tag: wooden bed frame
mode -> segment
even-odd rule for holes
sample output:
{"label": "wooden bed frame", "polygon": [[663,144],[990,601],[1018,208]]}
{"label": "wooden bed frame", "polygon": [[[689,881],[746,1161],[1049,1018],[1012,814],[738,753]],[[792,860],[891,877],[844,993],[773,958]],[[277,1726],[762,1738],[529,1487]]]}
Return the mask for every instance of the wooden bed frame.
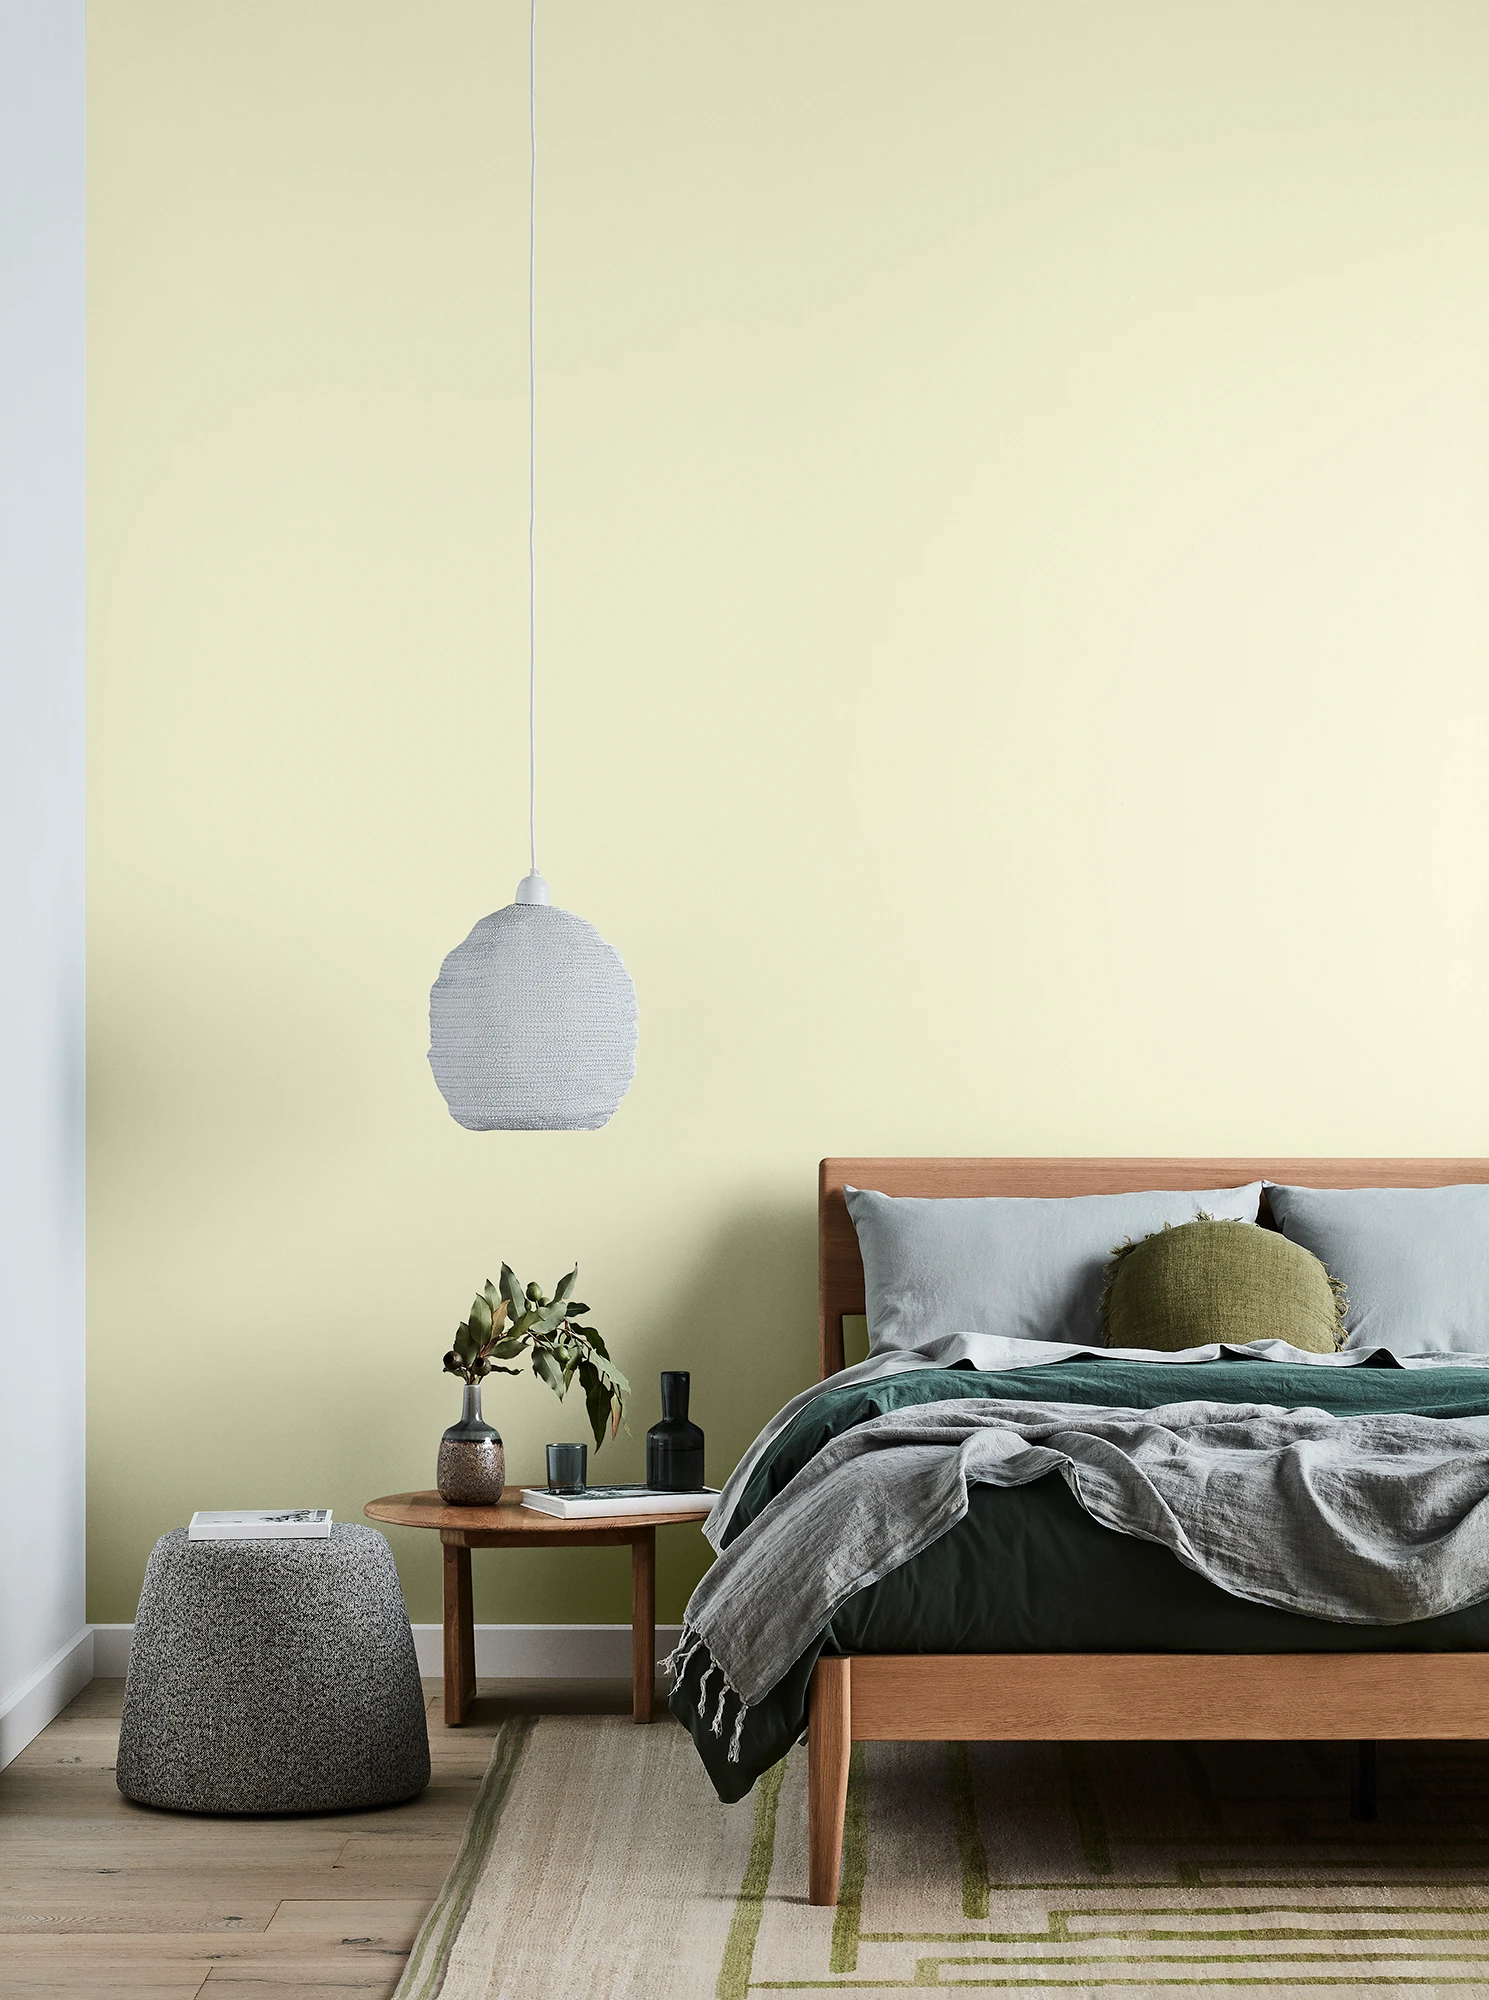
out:
{"label": "wooden bed frame", "polygon": [[[1356,1740],[1367,1721],[1372,1739],[1476,1739],[1489,1735],[1489,1653],[1373,1653],[1354,1654],[921,1654],[822,1656],[813,1675],[809,1699],[809,1892],[812,1905],[837,1904],[851,1743],[860,1740]],[[844,1185],[918,1197],[1065,1196],[1161,1189],[1217,1189],[1260,1181],[1326,1187],[1419,1187],[1489,1182],[1489,1160],[1341,1160],[988,1158],[984,1159],[828,1159],[821,1162],[819,1186],[820,1375],[823,1380],[844,1367],[843,1317],[865,1312],[865,1282],[857,1238],[843,1198]]]}

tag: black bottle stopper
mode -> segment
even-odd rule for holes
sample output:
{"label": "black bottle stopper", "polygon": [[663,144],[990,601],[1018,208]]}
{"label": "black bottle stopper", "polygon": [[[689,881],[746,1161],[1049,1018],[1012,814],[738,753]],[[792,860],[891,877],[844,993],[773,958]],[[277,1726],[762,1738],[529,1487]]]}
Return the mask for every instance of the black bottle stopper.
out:
{"label": "black bottle stopper", "polygon": [[662,1420],[648,1431],[646,1439],[646,1474],[648,1486],[661,1491],[688,1492],[704,1487],[704,1433],[688,1419],[690,1376],[687,1371],[664,1371],[661,1375]]}

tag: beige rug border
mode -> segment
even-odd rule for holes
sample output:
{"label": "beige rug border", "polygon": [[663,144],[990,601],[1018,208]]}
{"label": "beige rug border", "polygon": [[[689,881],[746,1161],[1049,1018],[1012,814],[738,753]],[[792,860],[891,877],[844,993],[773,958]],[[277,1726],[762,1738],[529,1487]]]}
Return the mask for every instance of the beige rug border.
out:
{"label": "beige rug border", "polygon": [[492,1757],[468,1817],[460,1848],[442,1887],[417,1936],[391,2000],[435,2000],[442,1986],[449,1955],[469,1908],[477,1877],[497,1830],[511,1786],[539,1717],[519,1714],[502,1723],[494,1740]]}

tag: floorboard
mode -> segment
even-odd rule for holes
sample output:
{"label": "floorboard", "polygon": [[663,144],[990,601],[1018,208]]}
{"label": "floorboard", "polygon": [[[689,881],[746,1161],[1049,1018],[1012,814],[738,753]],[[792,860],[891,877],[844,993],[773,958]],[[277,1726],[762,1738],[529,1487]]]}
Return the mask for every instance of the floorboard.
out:
{"label": "floorboard", "polygon": [[438,1682],[427,1683],[433,1776],[426,1794],[404,1805],[375,1811],[294,1818],[218,1819],[159,1812],[123,1800],[113,1778],[123,1681],[97,1679],[0,1776],[0,1985],[6,2000],[210,2000],[232,1988],[248,2000],[283,1994],[287,2000],[388,2000],[420,1924],[449,1870],[500,1721],[513,1712],[630,1712],[629,1681],[556,1684],[482,1680],[470,1721],[459,1731],[444,1729]]}

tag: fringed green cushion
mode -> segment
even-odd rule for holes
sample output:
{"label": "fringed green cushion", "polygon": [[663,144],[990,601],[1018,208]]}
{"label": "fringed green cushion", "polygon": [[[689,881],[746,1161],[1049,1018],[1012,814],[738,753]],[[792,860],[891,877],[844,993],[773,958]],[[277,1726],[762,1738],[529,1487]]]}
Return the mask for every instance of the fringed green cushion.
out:
{"label": "fringed green cushion", "polygon": [[1343,1286],[1334,1284],[1320,1259],[1279,1233],[1250,1223],[1204,1218],[1160,1231],[1116,1250],[1109,1265],[1102,1303],[1103,1336],[1108,1347],[1175,1351],[1215,1343],[1242,1344],[1259,1340],[1281,1340],[1306,1351],[1333,1352],[1343,1341],[1345,1304]]}

